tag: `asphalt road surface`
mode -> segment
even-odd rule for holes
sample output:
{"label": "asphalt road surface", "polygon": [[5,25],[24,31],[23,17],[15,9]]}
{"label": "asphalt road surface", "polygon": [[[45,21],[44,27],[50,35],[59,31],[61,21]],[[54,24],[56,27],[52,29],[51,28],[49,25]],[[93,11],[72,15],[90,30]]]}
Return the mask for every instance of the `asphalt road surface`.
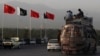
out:
{"label": "asphalt road surface", "polygon": [[0,47],[0,56],[100,56],[100,47],[98,45],[97,49],[97,53],[94,55],[64,55],[60,52],[62,51],[52,51],[48,52],[46,48],[46,45],[40,44],[36,45],[24,45],[20,47],[22,48],[18,49],[2,49],[4,48]]}

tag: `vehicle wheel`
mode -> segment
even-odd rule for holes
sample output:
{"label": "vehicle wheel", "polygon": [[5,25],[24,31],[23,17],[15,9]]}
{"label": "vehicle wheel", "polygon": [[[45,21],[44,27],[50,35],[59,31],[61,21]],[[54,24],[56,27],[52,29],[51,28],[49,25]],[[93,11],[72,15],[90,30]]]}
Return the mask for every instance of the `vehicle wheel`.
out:
{"label": "vehicle wheel", "polygon": [[93,51],[92,49],[92,54],[96,54],[97,48],[96,50],[96,46],[95,46]]}
{"label": "vehicle wheel", "polygon": [[20,46],[18,46],[17,49],[20,49]]}
{"label": "vehicle wheel", "polygon": [[4,50],[5,49],[8,47],[4,46]]}
{"label": "vehicle wheel", "polygon": [[61,45],[61,50],[62,54],[66,54],[66,52]]}
{"label": "vehicle wheel", "polygon": [[11,45],[10,47],[7,48],[12,49]]}
{"label": "vehicle wheel", "polygon": [[90,54],[96,54],[97,50],[96,45],[95,43],[94,47],[91,47],[90,50]]}
{"label": "vehicle wheel", "polygon": [[50,51],[50,49],[47,50]]}
{"label": "vehicle wheel", "polygon": [[84,50],[82,50],[83,52],[83,54],[88,54],[90,46],[87,47],[82,49]]}
{"label": "vehicle wheel", "polygon": [[57,49],[57,51],[61,51],[61,49]]}

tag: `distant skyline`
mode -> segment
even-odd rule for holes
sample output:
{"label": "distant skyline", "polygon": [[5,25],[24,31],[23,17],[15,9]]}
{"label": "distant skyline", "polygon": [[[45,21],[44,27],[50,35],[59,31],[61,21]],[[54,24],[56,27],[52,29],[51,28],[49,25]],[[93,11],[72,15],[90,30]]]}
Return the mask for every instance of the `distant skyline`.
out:
{"label": "distant skyline", "polygon": [[[100,0],[0,0],[0,4],[4,3],[8,3],[9,5],[9,2],[13,3],[13,1],[17,1],[23,3],[29,4],[34,5],[45,5],[49,7],[47,8],[55,9],[54,12],[55,15],[57,12],[57,19],[56,17],[54,22],[51,21],[50,24],[51,24],[51,22],[56,24],[52,25],[51,26],[55,27],[53,26],[58,24],[58,22],[59,22],[59,26],[60,28],[62,24],[63,26],[64,22],[63,24],[64,20],[58,19],[61,21],[58,21],[56,20],[59,18],[63,18],[63,16],[64,16],[66,12],[64,14],[64,11],[72,9],[70,10],[72,10],[74,14],[78,13],[77,9],[80,8],[84,11],[84,14],[90,16],[94,18],[93,21],[94,28],[99,29],[100,29],[99,23],[100,25],[100,18],[99,20],[100,16],[100,9],[99,4],[100,6]],[[32,7],[34,8],[32,9],[37,9],[37,11],[41,11],[40,10],[38,10],[43,8],[41,6],[39,9],[37,8]],[[59,14],[61,16],[59,17],[58,14],[59,13],[63,13],[61,15]],[[56,13],[55,10],[58,10]],[[44,11],[45,9],[43,7]],[[50,11],[53,12],[53,11],[54,10]],[[44,12],[43,10],[42,14]],[[7,17],[9,18],[8,15]],[[18,17],[21,18],[23,17]],[[23,5],[25,4],[21,4]],[[6,22],[5,24],[7,24]]]}

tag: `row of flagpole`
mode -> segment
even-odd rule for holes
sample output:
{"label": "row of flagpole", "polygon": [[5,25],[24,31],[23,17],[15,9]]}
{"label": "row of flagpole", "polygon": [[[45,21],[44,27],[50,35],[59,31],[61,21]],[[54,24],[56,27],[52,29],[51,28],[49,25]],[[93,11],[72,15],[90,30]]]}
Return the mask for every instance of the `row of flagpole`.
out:
{"label": "row of flagpole", "polygon": [[[14,10],[12,10],[13,7],[9,5],[5,4],[7,5],[4,5],[4,10],[3,8],[4,12],[5,13],[11,14],[14,13]],[[45,15],[44,20],[46,18],[50,18],[52,21],[54,19],[54,15],[48,12],[47,13],[46,11],[47,15],[45,13],[44,17]],[[4,36],[3,37],[4,33],[3,35],[4,31],[3,32],[4,28],[4,17],[5,15],[3,13],[2,20],[2,40]],[[17,19],[17,37],[19,37],[18,33],[19,23],[19,16]],[[30,40],[31,38],[31,32],[32,28],[31,27],[31,16],[30,18],[30,30],[29,28],[30,36]],[[40,32],[40,36],[42,39],[42,29]],[[9,6],[12,11],[8,11],[10,10],[7,11],[7,9],[9,9]],[[46,36],[46,26],[45,28],[45,38]],[[38,19],[39,16],[35,15]],[[43,26],[41,27],[45,26],[47,25],[41,25]],[[31,10],[31,12],[34,12],[34,11]],[[31,15],[32,16],[34,17],[34,15]],[[22,9],[21,7],[20,9]],[[42,18],[41,21],[42,22]],[[43,22],[45,23],[45,24],[47,23]],[[5,6],[6,6],[6,7],[5,8]],[[8,6],[8,7],[7,8],[7,6]],[[18,11],[18,8],[17,9]],[[24,13],[25,13],[25,12],[24,11]],[[36,13],[37,12],[35,12],[35,13]],[[41,23],[40,22],[40,24],[41,24]],[[43,23],[42,23],[42,24],[43,24]]]}

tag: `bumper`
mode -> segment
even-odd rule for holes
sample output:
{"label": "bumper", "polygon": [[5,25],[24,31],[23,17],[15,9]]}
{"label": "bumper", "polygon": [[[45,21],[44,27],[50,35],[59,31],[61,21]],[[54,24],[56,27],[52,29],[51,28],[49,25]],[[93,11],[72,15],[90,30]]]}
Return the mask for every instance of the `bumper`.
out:
{"label": "bumper", "polygon": [[62,49],[58,46],[56,47],[47,47],[47,49]]}

